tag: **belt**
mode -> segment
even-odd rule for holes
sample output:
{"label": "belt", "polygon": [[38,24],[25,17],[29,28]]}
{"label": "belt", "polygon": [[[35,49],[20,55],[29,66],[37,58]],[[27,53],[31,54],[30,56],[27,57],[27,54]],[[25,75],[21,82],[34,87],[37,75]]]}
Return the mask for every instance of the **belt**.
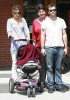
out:
{"label": "belt", "polygon": [[64,48],[60,46],[53,46],[55,47],[50,47],[53,48]]}

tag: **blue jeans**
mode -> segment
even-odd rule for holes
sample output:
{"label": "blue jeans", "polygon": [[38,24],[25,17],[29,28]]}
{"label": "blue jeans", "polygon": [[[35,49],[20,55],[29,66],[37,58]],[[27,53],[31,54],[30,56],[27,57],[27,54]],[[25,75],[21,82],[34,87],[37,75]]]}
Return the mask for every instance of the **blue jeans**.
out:
{"label": "blue jeans", "polygon": [[56,87],[56,88],[60,86],[62,84],[61,73],[60,67],[61,65],[62,59],[64,54],[63,49],[62,47],[47,47],[49,48],[45,47],[46,52],[46,56],[47,68],[47,84],[48,88],[52,88]]}

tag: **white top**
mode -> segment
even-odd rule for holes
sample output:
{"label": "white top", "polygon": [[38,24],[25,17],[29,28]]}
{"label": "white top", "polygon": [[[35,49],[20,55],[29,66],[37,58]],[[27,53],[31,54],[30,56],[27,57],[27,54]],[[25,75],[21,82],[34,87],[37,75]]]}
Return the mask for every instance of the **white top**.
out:
{"label": "white top", "polygon": [[[18,36],[19,38],[20,39],[25,39],[26,34],[30,33],[28,28],[26,20],[23,18],[20,19],[22,20],[18,22],[12,18],[9,18],[7,21],[7,31],[8,37],[12,36],[10,35],[13,34],[13,36],[17,38]],[[26,40],[25,42],[23,41],[15,41],[16,45],[14,43],[14,39],[12,37],[11,42],[11,52],[18,50],[17,49],[16,44],[19,48],[19,46],[24,45],[26,44]]]}
{"label": "white top", "polygon": [[64,20],[58,17],[57,18],[55,21],[52,21],[49,17],[45,17],[47,18],[42,22],[41,28],[46,30],[46,39],[45,46],[50,47],[59,46],[63,47],[64,45],[62,38],[62,30],[66,28],[66,24]]}

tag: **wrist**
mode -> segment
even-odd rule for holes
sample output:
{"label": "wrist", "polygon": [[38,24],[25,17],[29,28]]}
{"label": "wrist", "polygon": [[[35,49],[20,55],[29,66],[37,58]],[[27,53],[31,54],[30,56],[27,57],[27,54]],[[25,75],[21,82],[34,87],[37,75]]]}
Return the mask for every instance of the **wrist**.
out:
{"label": "wrist", "polygon": [[67,49],[68,49],[68,47],[64,47]]}
{"label": "wrist", "polygon": [[44,49],[44,47],[41,47],[41,49]]}
{"label": "wrist", "polygon": [[32,41],[36,43],[36,40],[34,40]]}

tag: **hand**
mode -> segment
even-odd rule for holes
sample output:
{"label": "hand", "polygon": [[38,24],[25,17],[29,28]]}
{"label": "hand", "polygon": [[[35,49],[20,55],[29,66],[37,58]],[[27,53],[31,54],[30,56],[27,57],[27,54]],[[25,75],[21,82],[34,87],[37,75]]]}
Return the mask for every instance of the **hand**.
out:
{"label": "hand", "polygon": [[13,37],[15,41],[16,40],[19,40],[21,38],[17,37]]}
{"label": "hand", "polygon": [[64,55],[67,55],[67,49],[69,48],[64,48],[63,52],[64,50]]}
{"label": "hand", "polygon": [[46,53],[45,49],[43,48],[42,47],[41,52],[44,56]]}
{"label": "hand", "polygon": [[26,37],[26,41],[29,42],[30,41],[30,37]]}
{"label": "hand", "polygon": [[34,41],[33,43],[34,47],[36,44]]}
{"label": "hand", "polygon": [[14,39],[15,40],[19,40],[20,39],[19,36],[15,35],[15,37],[14,37],[13,33],[10,37]]}
{"label": "hand", "polygon": [[35,46],[36,45],[36,41],[34,39],[33,41],[33,45]]}

